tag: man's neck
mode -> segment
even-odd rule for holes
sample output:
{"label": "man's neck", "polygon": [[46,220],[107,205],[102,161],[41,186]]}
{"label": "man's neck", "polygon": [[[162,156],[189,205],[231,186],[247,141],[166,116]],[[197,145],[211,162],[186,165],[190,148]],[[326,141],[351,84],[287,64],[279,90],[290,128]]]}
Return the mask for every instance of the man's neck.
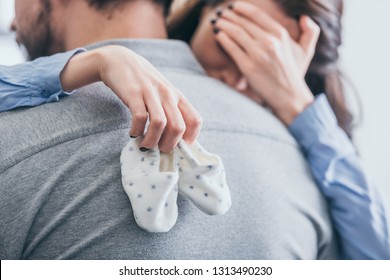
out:
{"label": "man's neck", "polygon": [[65,14],[61,13],[61,18],[67,22],[61,25],[65,27],[62,31],[65,50],[70,50],[78,47],[82,47],[96,42],[118,38],[144,38],[167,39],[167,34],[166,27],[162,9],[151,1],[136,1],[111,9],[104,11],[98,11],[86,4],[87,1],[73,1],[79,4],[74,5],[71,9],[67,9]]}

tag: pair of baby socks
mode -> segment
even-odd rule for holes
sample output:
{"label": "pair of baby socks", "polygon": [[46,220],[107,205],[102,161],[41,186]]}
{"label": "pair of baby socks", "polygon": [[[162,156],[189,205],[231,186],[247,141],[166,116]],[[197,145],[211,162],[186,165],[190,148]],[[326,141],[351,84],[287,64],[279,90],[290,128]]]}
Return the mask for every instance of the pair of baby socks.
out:
{"label": "pair of baby socks", "polygon": [[198,142],[188,145],[182,140],[171,153],[162,153],[156,148],[143,153],[139,150],[141,139],[131,139],[122,151],[121,158],[122,183],[131,203],[136,223],[142,228],[149,232],[167,232],[175,225],[178,215],[177,198],[179,193],[187,197],[202,211],[211,215],[220,215],[225,213],[229,210],[231,203],[230,191],[227,185],[224,168],[221,158],[204,150]]}

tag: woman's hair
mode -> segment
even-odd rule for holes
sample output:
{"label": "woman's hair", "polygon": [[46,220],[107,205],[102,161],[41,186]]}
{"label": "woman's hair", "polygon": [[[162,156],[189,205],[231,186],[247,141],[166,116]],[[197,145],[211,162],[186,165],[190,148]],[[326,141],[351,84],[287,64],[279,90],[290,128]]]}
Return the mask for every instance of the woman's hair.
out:
{"label": "woman's hair", "polygon": [[[339,126],[352,138],[353,118],[347,106],[344,91],[342,79],[342,75],[338,66],[339,56],[339,47],[341,44],[341,21],[343,10],[343,0],[274,0],[288,17],[297,18],[302,15],[307,15],[317,23],[321,28],[321,32],[314,56],[305,78],[308,85],[314,95],[325,93],[334,112],[337,118]],[[180,26],[173,20],[169,27],[170,34],[172,38],[181,39],[189,42],[199,22],[201,10],[205,5],[212,6],[225,2],[225,0],[199,0],[193,6],[191,15],[186,17],[185,22],[181,22]]]}

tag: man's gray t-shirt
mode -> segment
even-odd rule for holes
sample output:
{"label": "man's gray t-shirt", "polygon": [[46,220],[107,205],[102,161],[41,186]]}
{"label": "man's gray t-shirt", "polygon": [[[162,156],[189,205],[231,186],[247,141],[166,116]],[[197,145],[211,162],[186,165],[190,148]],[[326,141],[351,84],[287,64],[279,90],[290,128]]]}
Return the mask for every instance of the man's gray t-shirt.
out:
{"label": "man's gray t-shirt", "polygon": [[162,40],[118,40],[98,44],[93,47],[112,43],[126,46],[144,56],[164,74],[175,86],[181,90],[202,115],[204,123],[199,142],[209,151],[222,156],[232,196],[232,207],[224,216],[209,216],[199,210],[186,198],[178,196],[179,216],[176,225],[167,233],[147,233],[136,225],[129,200],[121,185],[120,154],[129,139],[128,135],[131,117],[129,111],[111,91],[101,84],[86,87],[59,102],[0,114],[0,259],[302,259],[335,258],[335,241],[325,201],[315,184],[299,147],[281,123],[268,111],[219,82],[206,75],[194,58],[188,46],[181,42]]}

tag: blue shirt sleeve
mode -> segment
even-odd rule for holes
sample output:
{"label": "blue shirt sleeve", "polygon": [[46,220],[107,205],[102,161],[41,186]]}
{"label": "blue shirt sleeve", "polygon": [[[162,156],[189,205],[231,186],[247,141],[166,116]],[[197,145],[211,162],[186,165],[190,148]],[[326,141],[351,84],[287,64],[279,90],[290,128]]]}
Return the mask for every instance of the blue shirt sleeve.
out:
{"label": "blue shirt sleeve", "polygon": [[37,106],[44,103],[58,101],[61,95],[67,95],[71,94],[62,90],[60,79],[60,74],[71,57],[76,54],[84,51],[84,49],[76,49],[71,51],[37,59],[33,61],[13,66],[0,66],[0,112],[6,111],[23,106]]}
{"label": "blue shirt sleeve", "polygon": [[289,130],[296,139],[306,156],[312,172],[318,186],[328,201],[334,226],[339,235],[341,255],[343,259],[390,259],[389,220],[389,211],[378,190],[365,172],[355,149],[347,136],[339,126],[325,95],[322,94],[302,113],[290,125]]}

